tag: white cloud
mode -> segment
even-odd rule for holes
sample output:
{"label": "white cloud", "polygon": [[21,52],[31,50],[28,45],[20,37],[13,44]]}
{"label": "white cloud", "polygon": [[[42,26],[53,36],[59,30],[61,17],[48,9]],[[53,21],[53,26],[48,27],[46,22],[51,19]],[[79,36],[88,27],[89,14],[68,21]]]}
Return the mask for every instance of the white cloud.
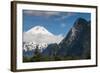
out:
{"label": "white cloud", "polygon": [[24,13],[28,15],[41,16],[46,16],[47,17],[55,15],[59,15],[61,13],[59,12],[55,12],[51,11],[53,12],[47,11],[40,11],[28,10],[24,10]]}
{"label": "white cloud", "polygon": [[71,16],[75,14],[73,13],[69,12],[63,15],[59,18],[55,19],[58,20],[62,20]]}

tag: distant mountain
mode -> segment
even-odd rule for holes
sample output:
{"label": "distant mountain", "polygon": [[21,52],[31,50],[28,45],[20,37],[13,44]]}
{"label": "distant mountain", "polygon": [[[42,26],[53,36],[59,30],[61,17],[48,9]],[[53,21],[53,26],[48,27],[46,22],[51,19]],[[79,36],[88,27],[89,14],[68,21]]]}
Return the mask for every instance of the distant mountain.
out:
{"label": "distant mountain", "polygon": [[42,26],[36,26],[32,28],[26,32],[23,33],[23,38],[24,44],[23,42],[24,47],[23,45],[24,49],[24,50],[28,51],[26,50],[31,50],[35,49],[38,44],[38,46],[39,49],[43,49],[46,48],[49,44],[58,43],[56,44],[60,43],[63,38],[62,36],[56,35],[55,35],[50,32],[45,28]]}
{"label": "distant mountain", "polygon": [[32,28],[25,33],[30,34],[34,34],[32,35],[37,34],[35,35],[40,34],[49,35],[53,36],[53,34],[47,30],[47,29],[42,26],[36,26]]}

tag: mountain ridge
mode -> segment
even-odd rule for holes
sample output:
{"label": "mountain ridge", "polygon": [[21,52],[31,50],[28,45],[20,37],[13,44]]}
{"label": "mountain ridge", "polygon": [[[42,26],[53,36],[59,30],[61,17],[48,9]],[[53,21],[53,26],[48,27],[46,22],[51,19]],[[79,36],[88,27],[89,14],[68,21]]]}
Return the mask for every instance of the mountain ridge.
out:
{"label": "mountain ridge", "polygon": [[[91,39],[90,34],[91,36],[90,31],[90,26],[88,25],[88,21],[86,21],[86,20],[82,18],[78,18],[74,24],[74,25],[72,29],[70,30],[68,34],[63,40],[60,44],[61,48],[65,49],[64,48],[68,51],[66,53],[63,51],[62,55],[64,55],[64,53],[67,55],[75,56],[79,56],[79,58],[86,58],[85,54],[86,56],[86,54],[83,53],[88,50],[87,54],[88,53],[90,53],[90,41]],[[72,36],[73,32],[73,28],[74,28],[75,32],[74,31],[75,36],[74,37]],[[89,55],[90,57],[90,54]]]}

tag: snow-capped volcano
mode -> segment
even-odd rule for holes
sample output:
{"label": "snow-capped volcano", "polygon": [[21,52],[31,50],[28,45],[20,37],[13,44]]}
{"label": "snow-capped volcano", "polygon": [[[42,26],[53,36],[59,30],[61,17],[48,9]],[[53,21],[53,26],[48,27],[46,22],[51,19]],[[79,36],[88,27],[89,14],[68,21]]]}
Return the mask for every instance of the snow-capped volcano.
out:
{"label": "snow-capped volcano", "polygon": [[[47,47],[48,44],[58,43],[56,44],[60,43],[60,41],[64,38],[62,36],[56,35],[55,35],[50,32],[45,28],[42,26],[36,26],[32,28],[26,32],[23,33],[23,40],[26,44],[27,43],[28,46],[32,45],[31,46],[30,50],[31,49],[35,49],[34,46],[35,48],[37,44],[39,47],[39,48],[43,48]],[[30,43],[31,43],[31,44],[30,45]],[[33,46],[33,47],[32,48],[32,46]]]}
{"label": "snow-capped volcano", "polygon": [[53,36],[53,34],[51,33],[46,29],[42,26],[36,26],[32,28],[25,33],[30,34],[43,34],[46,35],[44,34],[49,35]]}

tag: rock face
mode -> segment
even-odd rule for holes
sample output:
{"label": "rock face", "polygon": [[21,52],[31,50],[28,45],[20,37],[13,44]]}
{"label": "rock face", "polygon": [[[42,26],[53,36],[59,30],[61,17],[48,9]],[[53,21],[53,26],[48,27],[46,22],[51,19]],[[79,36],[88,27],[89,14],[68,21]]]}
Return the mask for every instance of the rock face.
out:
{"label": "rock face", "polygon": [[76,56],[82,59],[86,58],[90,58],[90,50],[91,46],[90,48],[91,44],[90,46],[91,40],[91,31],[90,33],[91,29],[90,22],[88,22],[84,19],[80,18],[78,19],[77,19],[75,23],[74,24],[74,25],[70,31],[69,32],[67,36],[62,40],[60,44],[59,43],[60,48],[58,52],[59,55],[66,56],[66,55],[71,56]]}

